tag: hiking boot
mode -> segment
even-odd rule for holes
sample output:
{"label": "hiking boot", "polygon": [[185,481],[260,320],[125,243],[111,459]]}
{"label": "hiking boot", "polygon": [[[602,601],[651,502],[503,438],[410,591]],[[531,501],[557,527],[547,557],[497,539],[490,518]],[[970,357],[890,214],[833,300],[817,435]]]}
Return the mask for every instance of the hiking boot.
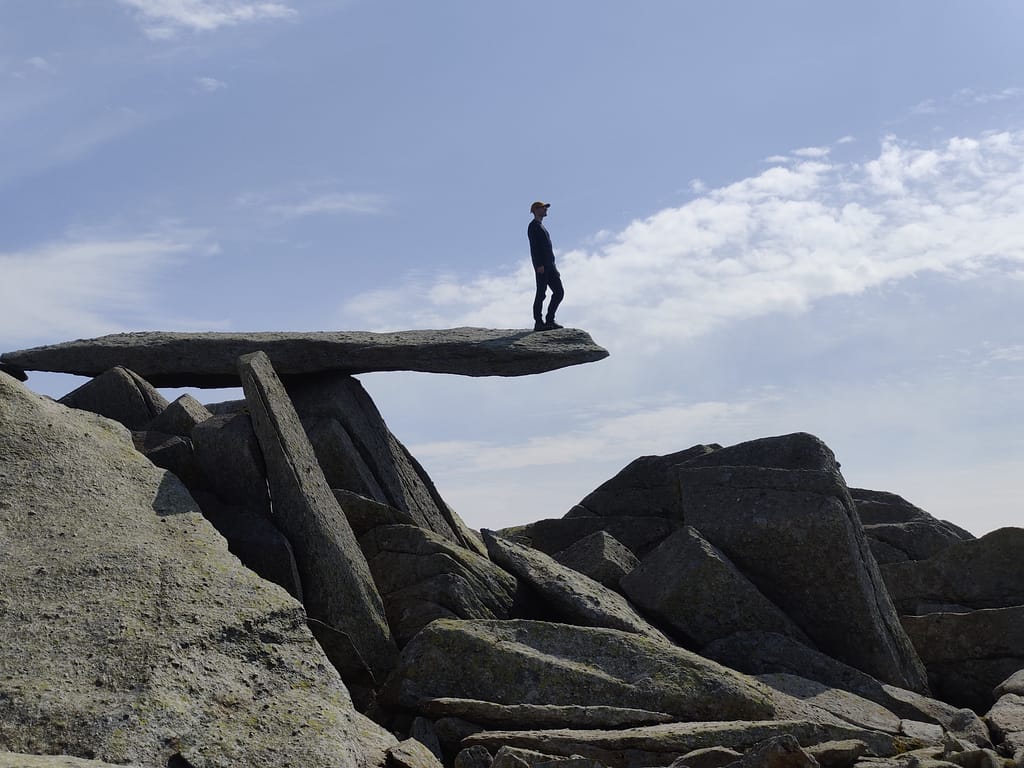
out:
{"label": "hiking boot", "polygon": [[545,328],[550,330],[557,329],[561,329],[565,327],[557,323],[553,320],[550,320],[545,323]]}
{"label": "hiking boot", "polygon": [[534,327],[534,332],[548,330],[549,326],[545,323],[536,320]]}

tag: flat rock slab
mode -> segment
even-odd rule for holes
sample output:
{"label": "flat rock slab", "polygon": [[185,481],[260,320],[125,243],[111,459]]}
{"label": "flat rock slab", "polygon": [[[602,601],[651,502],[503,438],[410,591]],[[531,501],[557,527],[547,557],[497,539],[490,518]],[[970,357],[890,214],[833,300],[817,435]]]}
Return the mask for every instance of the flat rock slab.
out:
{"label": "flat rock slab", "polygon": [[465,327],[439,330],[412,330],[384,333],[354,331],[229,333],[225,332],[187,333],[158,331],[117,334],[0,354],[2,363],[29,371],[45,371],[94,376],[116,366],[125,366],[157,387],[238,387],[237,357],[259,351],[265,352],[280,377],[330,371],[354,374],[381,371],[413,371],[478,376],[517,376],[541,373],[577,364],[598,361],[608,356],[607,350],[595,344],[587,332],[569,328],[543,332]]}

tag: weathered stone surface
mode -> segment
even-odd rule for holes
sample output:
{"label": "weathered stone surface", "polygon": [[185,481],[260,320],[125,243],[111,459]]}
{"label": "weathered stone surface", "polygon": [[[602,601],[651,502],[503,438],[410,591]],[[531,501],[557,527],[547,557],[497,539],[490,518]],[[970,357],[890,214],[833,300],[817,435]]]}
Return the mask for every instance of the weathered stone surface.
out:
{"label": "weathered stone surface", "polygon": [[304,377],[289,384],[287,388],[330,487],[355,492],[409,513],[417,524],[464,546],[474,548],[450,510],[395,436],[391,433],[375,405],[358,380],[341,373]]}
{"label": "weathered stone surface", "polygon": [[[680,519],[677,467],[685,461],[719,449],[718,445],[697,445],[685,450],[661,456],[644,456],[636,459],[585,497],[567,515],[570,519],[592,515],[600,517],[645,517],[650,516],[676,520]],[[607,529],[635,552],[630,544],[613,530]]]}
{"label": "weathered stone surface", "polygon": [[995,530],[978,539],[956,542],[928,560],[887,564],[880,569],[891,597],[901,615],[923,613],[928,604],[957,604],[976,609],[1024,605],[1024,559],[1019,555],[1024,548],[1024,529],[1012,527]]}
{"label": "weathered stone surface", "polygon": [[584,575],[562,565],[546,554],[498,536],[493,532],[484,530],[483,535],[491,560],[534,589],[552,611],[554,620],[584,626],[611,628],[636,633],[655,640],[668,642],[664,635],[640,616],[622,596]]}
{"label": "weathered stone surface", "polygon": [[60,403],[69,407],[89,411],[115,420],[132,430],[142,430],[168,406],[167,400],[153,386],[136,373],[124,367],[118,366],[98,371],[96,377],[60,399]]}
{"label": "weathered stone surface", "polygon": [[31,371],[49,371],[95,376],[117,365],[129,368],[157,387],[231,387],[240,384],[234,361],[241,356],[263,350],[281,377],[330,371],[354,374],[375,371],[413,371],[480,376],[516,376],[540,373],[578,364],[598,361],[609,355],[585,331],[569,328],[542,333],[464,327],[438,330],[413,330],[385,333],[359,332],[317,332],[191,333],[154,331],[116,334],[0,354],[1,362]]}
{"label": "weathered stone surface", "polygon": [[[901,718],[881,705],[852,693],[836,688],[832,688],[796,675],[782,674],[759,675],[756,679],[772,689],[813,707],[823,710],[846,722],[867,729],[893,734],[899,734]],[[790,719],[797,717],[797,712],[789,714]]]}
{"label": "weathered stone surface", "polygon": [[387,504],[347,490],[336,488],[332,490],[348,521],[355,535],[360,537],[379,526],[404,525],[417,525],[410,513],[399,510]]}
{"label": "weathered stone surface", "polygon": [[418,716],[413,719],[409,732],[410,738],[414,738],[428,748],[435,756],[438,760],[443,761],[444,757],[440,739],[434,726],[433,721],[425,717]]}
{"label": "weathered stone surface", "polygon": [[486,726],[525,729],[570,727],[579,728],[621,728],[672,722],[677,718],[666,713],[612,706],[513,704],[500,704],[490,701],[456,698],[425,699],[419,706],[420,711],[432,718],[455,717]]}
{"label": "weathered stone surface", "polygon": [[153,431],[132,431],[132,438],[134,447],[156,466],[173,473],[188,486],[192,485],[197,476],[193,445],[187,438]]}
{"label": "weathered stone surface", "polygon": [[174,435],[188,437],[194,427],[212,416],[209,410],[191,395],[184,394],[171,403],[149,424],[148,429]]}
{"label": "weathered stone surface", "polygon": [[398,642],[404,644],[426,625],[438,618],[465,619],[504,619],[509,617],[517,592],[517,580],[489,560],[420,527],[404,525],[374,527],[359,540],[379,592],[382,596],[389,623]]}
{"label": "weathered stone surface", "polygon": [[621,590],[635,604],[680,638],[685,638],[693,647],[700,648],[709,643],[737,632],[758,630],[786,635],[808,644],[808,638],[782,611],[762,594],[719,550],[704,539],[696,529],[687,526],[674,533],[643,559],[639,566],[621,580]]}
{"label": "weathered stone surface", "polygon": [[980,712],[986,712],[994,702],[992,690],[1014,672],[1024,667],[1024,605],[1009,608],[985,609],[962,614],[943,613],[901,617],[908,633],[928,669],[929,677],[936,695],[945,701]]}
{"label": "weathered stone surface", "polygon": [[123,768],[115,764],[102,761],[73,757],[65,755],[42,755],[20,754],[8,752],[0,752],[0,768]]}
{"label": "weathered stone surface", "polygon": [[[772,709],[767,690],[752,680],[683,649],[626,632],[533,621],[458,621],[438,620],[424,628],[403,650],[400,663],[386,687],[386,702],[417,711],[426,699],[459,698],[510,704],[613,706],[664,712],[682,719],[752,719],[772,717]],[[465,674],[468,663],[472,664],[473,674]]]}
{"label": "weathered stone surface", "polygon": [[[353,649],[375,679],[383,680],[395,662],[396,648],[386,621],[382,602],[357,541],[325,479],[297,415],[267,356],[261,353],[240,357],[238,365],[253,424],[266,464],[275,521],[292,545],[301,577],[306,608],[311,617],[343,633],[350,639]],[[331,659],[340,669],[347,668],[351,660]]]}
{"label": "weathered stone surface", "polygon": [[0,742],[6,750],[92,756],[105,762],[165,766],[176,752],[196,768],[230,765],[378,766],[394,738],[353,710],[347,690],[306,628],[303,608],[282,591],[239,565],[178,480],[155,467],[132,448],[128,431],[113,421],[62,406],[28,392],[12,378],[0,377],[0,604]]}
{"label": "weathered stone surface", "polygon": [[817,445],[801,436],[792,438],[791,452],[782,452],[782,458],[798,463],[802,458],[827,467],[820,470],[780,469],[751,466],[693,467],[734,449],[726,449],[691,461],[679,471],[684,522],[696,528],[709,541],[718,547],[767,598],[782,609],[823,651],[883,681],[921,692],[928,691],[923,667],[898,620],[865,537],[856,510],[837,469],[828,469],[830,452],[819,440]]}
{"label": "weathered stone surface", "polygon": [[670,764],[670,768],[721,768],[732,763],[741,758],[742,754],[728,747],[711,747],[707,748],[694,750],[676,759]]}
{"label": "weathered stone surface", "polygon": [[994,689],[993,694],[997,699],[1006,694],[1013,694],[1024,695],[1024,667],[1005,679]]}
{"label": "weathered stone surface", "polygon": [[214,416],[197,425],[191,432],[196,467],[202,486],[209,489],[224,502],[247,510],[253,513],[270,514],[270,499],[267,489],[266,464],[248,411],[230,415]]}
{"label": "weathered stone surface", "polygon": [[466,747],[480,745],[491,748],[506,745],[563,755],[578,754],[595,759],[612,768],[638,768],[667,765],[683,755],[698,749],[730,744],[734,749],[745,750],[771,737],[790,734],[804,747],[829,741],[856,739],[864,740],[875,754],[891,756],[896,753],[896,744],[891,736],[844,726],[783,720],[752,722],[737,721],[721,722],[686,722],[618,730],[582,730],[486,731],[466,737],[463,742]]}
{"label": "weathered stone surface", "polygon": [[850,768],[861,757],[868,753],[868,745],[862,741],[854,739],[828,742],[807,747],[806,752],[817,761],[821,768]]}
{"label": "weathered stone surface", "polygon": [[787,733],[772,737],[755,745],[739,760],[730,764],[733,768],[819,768],[817,761],[804,751],[795,737]]}
{"label": "weathered stone surface", "polygon": [[994,739],[998,743],[1003,741],[1009,733],[1024,733],[1024,696],[1016,694],[1003,694],[984,717],[990,728]]}
{"label": "weathered stone surface", "polygon": [[29,378],[24,370],[16,366],[6,363],[0,362],[0,374],[5,374],[19,381],[24,382]]}
{"label": "weathered stone surface", "polygon": [[454,762],[454,768],[491,768],[493,759],[489,751],[484,746],[473,746],[459,751],[456,756]]}
{"label": "weathered stone surface", "polygon": [[643,557],[665,538],[680,526],[679,522],[656,517],[621,517],[586,515],[575,515],[559,519],[545,519],[526,525],[503,529],[497,533],[502,536],[525,544],[550,555],[554,555],[588,536],[602,531],[606,532],[625,546],[639,558]]}
{"label": "weathered stone surface", "polygon": [[411,738],[403,741],[389,749],[387,753],[387,765],[391,768],[441,768],[442,763],[427,746],[416,739]]}
{"label": "weathered stone surface", "polygon": [[561,564],[585,575],[611,589],[617,589],[621,578],[632,571],[640,563],[635,555],[616,539],[605,531],[601,530],[581,539],[569,547],[554,554],[553,558]]}

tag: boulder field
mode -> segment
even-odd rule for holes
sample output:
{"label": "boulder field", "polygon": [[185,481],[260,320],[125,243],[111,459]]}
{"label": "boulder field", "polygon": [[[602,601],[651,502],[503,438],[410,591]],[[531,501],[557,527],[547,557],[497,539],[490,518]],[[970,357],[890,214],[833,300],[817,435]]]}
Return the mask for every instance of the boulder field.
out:
{"label": "boulder field", "polygon": [[[1024,530],[1007,528],[978,538],[889,492],[847,487],[831,449],[815,436],[800,432],[728,446],[709,444],[638,458],[559,517],[496,531],[470,529],[395,435],[354,373],[376,370],[428,370],[474,376],[527,375],[607,356],[583,331],[524,332],[454,329],[393,334],[127,334],[3,354],[0,370],[0,768],[38,766],[464,768],[853,768],[997,768],[1024,765]],[[34,393],[25,382],[31,370],[63,370],[93,377],[58,402]],[[156,386],[217,386],[225,382],[243,386],[243,401],[202,404],[187,394],[169,403]]]}

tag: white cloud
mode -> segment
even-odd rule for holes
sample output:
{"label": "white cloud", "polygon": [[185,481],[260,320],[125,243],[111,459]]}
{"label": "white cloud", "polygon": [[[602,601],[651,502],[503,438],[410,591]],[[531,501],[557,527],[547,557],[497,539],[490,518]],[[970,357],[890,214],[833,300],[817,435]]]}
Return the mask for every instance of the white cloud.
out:
{"label": "white cloud", "polygon": [[[825,298],[857,294],[928,272],[966,279],[988,271],[1018,274],[1024,261],[1024,132],[1007,132],[952,139],[931,147],[915,147],[888,136],[875,159],[855,165],[817,158],[770,169],[636,221],[599,246],[559,252],[559,265],[568,294],[559,317],[563,323],[587,328],[612,343],[660,347],[707,333],[732,322],[777,313],[802,312]],[[524,327],[533,288],[526,264],[505,271],[468,280],[415,276],[386,295],[357,297],[344,311],[381,329],[485,324]],[[549,226],[558,246],[557,222]]]}
{"label": "white cloud", "polygon": [[267,205],[267,211],[289,217],[300,217],[312,215],[358,214],[374,214],[382,212],[385,202],[380,195],[364,193],[333,192],[317,195],[296,201],[275,203]]}
{"label": "white cloud", "polygon": [[206,92],[215,92],[223,89],[227,87],[227,83],[218,79],[211,77],[200,77],[195,80],[196,85],[202,90]]}
{"label": "white cloud", "polygon": [[30,249],[0,253],[0,304],[4,309],[4,323],[0,332],[5,348],[23,347],[44,340],[86,337],[124,330],[114,318],[130,316],[136,319],[148,315],[154,280],[162,270],[196,247],[195,242],[184,237],[147,235],[125,238],[79,237],[40,245]]}
{"label": "white cloud", "polygon": [[288,5],[278,2],[254,2],[250,0],[117,0],[123,5],[135,10],[146,34],[153,39],[171,39],[181,30],[204,32],[215,30],[222,27],[269,19],[282,19],[294,16],[297,12]]}

